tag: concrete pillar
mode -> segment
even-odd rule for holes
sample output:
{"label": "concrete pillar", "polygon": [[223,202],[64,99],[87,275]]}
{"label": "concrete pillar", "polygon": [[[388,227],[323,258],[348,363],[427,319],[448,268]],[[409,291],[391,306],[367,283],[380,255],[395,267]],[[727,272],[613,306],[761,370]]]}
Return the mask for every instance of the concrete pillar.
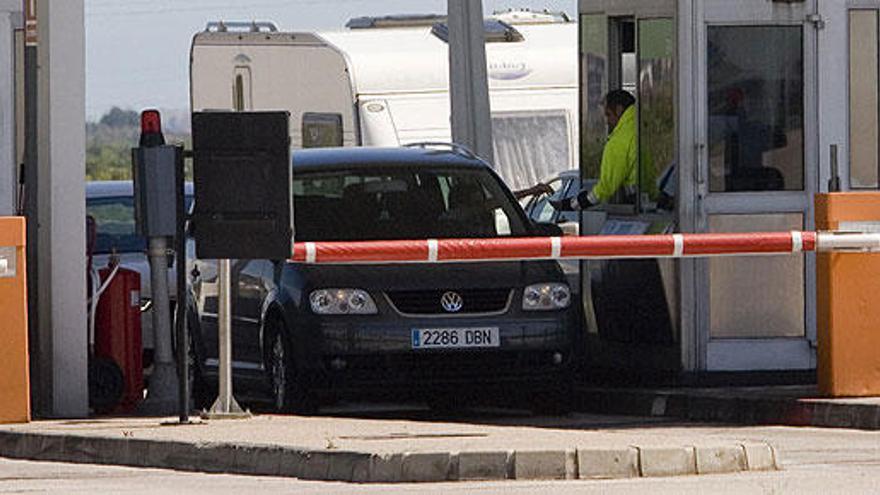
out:
{"label": "concrete pillar", "polygon": [[15,149],[15,55],[13,38],[15,29],[21,27],[21,16],[22,4],[20,0],[0,0],[0,216],[12,216],[15,212],[16,156]]}
{"label": "concrete pillar", "polygon": [[36,0],[39,44],[38,53],[38,221],[38,303],[39,415],[55,417],[85,417],[88,413],[87,368],[85,217],[85,52],[84,0]]}
{"label": "concrete pillar", "polygon": [[482,0],[447,0],[449,37],[451,124],[453,142],[466,146],[479,156],[490,163],[494,162],[485,47]]}

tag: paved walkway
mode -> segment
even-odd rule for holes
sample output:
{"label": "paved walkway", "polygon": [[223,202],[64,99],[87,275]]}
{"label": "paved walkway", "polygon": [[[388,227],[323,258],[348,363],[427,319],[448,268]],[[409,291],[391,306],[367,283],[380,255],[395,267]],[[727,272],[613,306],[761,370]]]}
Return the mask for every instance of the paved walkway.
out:
{"label": "paved walkway", "polygon": [[816,386],[773,386],[690,388],[686,387],[645,389],[623,388],[583,388],[578,393],[579,409],[608,414],[624,414],[743,424],[770,424],[794,426],[808,426],[880,430],[880,397],[854,398],[827,398],[819,396]]}
{"label": "paved walkway", "polygon": [[440,420],[423,410],[339,409],[317,417],[261,415],[245,420],[214,420],[179,426],[170,419],[116,418],[75,421],[41,421],[23,425],[0,425],[0,457],[170,468],[195,471],[291,476],[304,479],[372,482],[443,481],[495,479],[572,479],[664,476],[776,469],[781,464],[767,439],[738,428],[672,423],[672,418],[726,423],[880,429],[880,398],[819,398],[814,386],[743,387],[644,389],[582,389],[576,395],[577,409],[606,414],[628,414],[628,418],[582,414],[559,417],[538,417],[506,410],[484,411],[467,416]]}
{"label": "paved walkway", "polygon": [[489,479],[571,479],[682,475],[777,469],[776,452],[763,440],[720,428],[686,427],[648,418],[627,418],[574,414],[561,418],[537,417],[507,412],[491,412],[449,421],[436,421],[426,412],[406,412],[310,417],[263,415],[244,420],[210,420],[188,425],[164,424],[161,419],[119,418],[76,421],[44,421],[0,427],[0,457],[169,468],[197,471],[290,476],[305,479],[369,482],[442,481]]}

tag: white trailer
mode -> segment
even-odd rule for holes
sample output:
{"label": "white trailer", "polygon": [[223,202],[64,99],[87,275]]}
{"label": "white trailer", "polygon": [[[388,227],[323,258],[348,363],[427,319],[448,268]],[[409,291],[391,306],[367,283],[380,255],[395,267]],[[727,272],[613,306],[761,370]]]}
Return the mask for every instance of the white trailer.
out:
{"label": "white trailer", "polygon": [[[397,146],[415,142],[450,141],[447,32],[443,16],[392,16],[380,18],[360,18],[349,21],[347,30],[332,32],[279,32],[273,23],[213,23],[193,38],[191,57],[191,110],[287,110],[291,116],[291,140],[293,148],[334,145],[355,146]],[[487,19],[487,58],[494,145],[493,165],[511,188],[526,187],[578,165],[578,101],[577,26],[565,16],[512,10]]]}

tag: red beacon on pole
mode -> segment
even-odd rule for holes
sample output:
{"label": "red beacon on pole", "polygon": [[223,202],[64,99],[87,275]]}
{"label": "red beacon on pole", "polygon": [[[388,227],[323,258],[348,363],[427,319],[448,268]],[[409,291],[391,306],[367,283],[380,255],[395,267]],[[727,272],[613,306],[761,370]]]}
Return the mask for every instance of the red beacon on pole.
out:
{"label": "red beacon on pole", "polygon": [[162,132],[160,111],[153,109],[148,109],[141,112],[141,132],[139,144],[140,147],[151,147],[160,146],[165,144],[164,136]]}

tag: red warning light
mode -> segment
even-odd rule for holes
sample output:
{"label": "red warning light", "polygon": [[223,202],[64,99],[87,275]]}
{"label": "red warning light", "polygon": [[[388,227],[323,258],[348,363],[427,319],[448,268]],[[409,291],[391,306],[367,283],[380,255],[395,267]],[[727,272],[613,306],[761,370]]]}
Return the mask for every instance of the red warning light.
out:
{"label": "red warning light", "polygon": [[159,111],[154,109],[146,110],[141,113],[141,127],[140,146],[157,146],[165,144],[164,137],[162,133],[161,123],[161,119]]}
{"label": "red warning light", "polygon": [[144,110],[141,115],[141,133],[161,133],[161,118],[158,110]]}

